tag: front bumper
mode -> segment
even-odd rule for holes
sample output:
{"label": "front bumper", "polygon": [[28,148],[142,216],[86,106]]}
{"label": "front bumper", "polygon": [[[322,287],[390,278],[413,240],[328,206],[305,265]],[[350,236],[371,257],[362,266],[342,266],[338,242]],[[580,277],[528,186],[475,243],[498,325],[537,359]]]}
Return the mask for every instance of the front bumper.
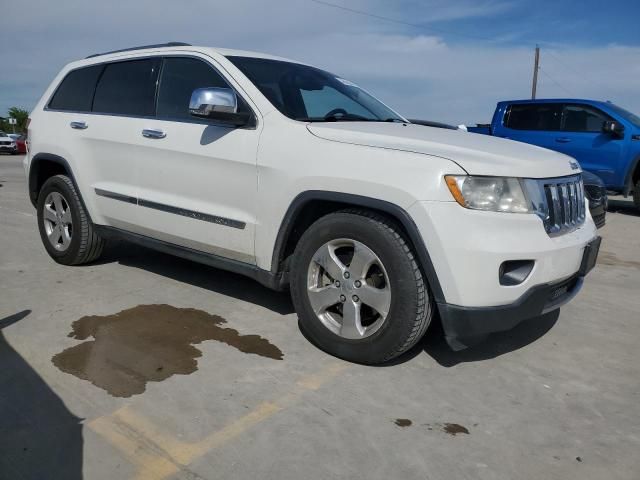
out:
{"label": "front bumper", "polygon": [[17,145],[15,144],[11,145],[0,145],[0,152],[5,152],[12,153],[17,152]]}
{"label": "front bumper", "polygon": [[[580,273],[585,248],[596,236],[596,229],[589,213],[583,225],[571,232],[553,237],[546,234],[542,221],[534,214],[515,214],[475,211],[464,208],[453,202],[418,202],[408,209],[422,235],[442,291],[442,297],[436,300],[447,340],[454,350],[468,346],[466,340],[493,332],[508,330],[522,321],[556,309],[573,298],[582,287],[583,277]],[[534,261],[533,267],[527,277],[517,285],[501,285],[499,272],[503,262],[519,260]]]}
{"label": "front bumper", "polygon": [[585,278],[577,274],[563,281],[541,285],[532,288],[526,294],[513,304],[490,307],[464,307],[445,303],[438,305],[446,340],[452,349],[457,351],[466,348],[491,333],[510,330],[525,320],[540,316],[557,309],[568,302],[576,296],[582,287]]}

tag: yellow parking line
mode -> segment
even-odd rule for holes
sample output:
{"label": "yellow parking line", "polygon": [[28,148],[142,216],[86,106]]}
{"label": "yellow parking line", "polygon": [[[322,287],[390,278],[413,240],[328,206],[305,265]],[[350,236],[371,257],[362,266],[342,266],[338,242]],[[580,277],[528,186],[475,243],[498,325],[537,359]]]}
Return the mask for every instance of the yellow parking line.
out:
{"label": "yellow parking line", "polygon": [[165,478],[178,472],[199,457],[212,450],[220,447],[294,403],[304,392],[317,390],[344,370],[349,364],[335,362],[318,372],[301,378],[293,389],[276,400],[261,403],[250,412],[217,431],[197,442],[190,443],[181,441],[164,431],[148,419],[137,413],[129,406],[125,406],[108,416],[97,418],[87,425],[119,450],[137,467],[137,480],[156,480]]}

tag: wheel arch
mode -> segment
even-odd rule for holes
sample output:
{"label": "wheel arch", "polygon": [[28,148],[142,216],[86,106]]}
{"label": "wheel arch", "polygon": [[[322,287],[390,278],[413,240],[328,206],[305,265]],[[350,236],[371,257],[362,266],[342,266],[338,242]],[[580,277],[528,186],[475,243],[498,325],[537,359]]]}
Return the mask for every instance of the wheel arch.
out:
{"label": "wheel arch", "polygon": [[38,153],[32,159],[29,166],[28,188],[30,200],[34,207],[36,206],[40,189],[46,180],[52,176],[60,174],[65,174],[70,178],[79,193],[78,186],[68,161],[64,158],[55,154],[45,153]]}
{"label": "wheel arch", "polygon": [[357,207],[379,212],[392,219],[399,225],[417,256],[418,261],[427,279],[432,294],[436,303],[444,302],[444,295],[434,267],[423,239],[416,224],[406,210],[396,204],[383,200],[365,196],[340,192],[312,190],[303,192],[296,196],[289,206],[281,223],[275,242],[271,267],[274,274],[286,272],[287,267],[286,263],[303,232],[317,219],[327,214],[347,208]]}

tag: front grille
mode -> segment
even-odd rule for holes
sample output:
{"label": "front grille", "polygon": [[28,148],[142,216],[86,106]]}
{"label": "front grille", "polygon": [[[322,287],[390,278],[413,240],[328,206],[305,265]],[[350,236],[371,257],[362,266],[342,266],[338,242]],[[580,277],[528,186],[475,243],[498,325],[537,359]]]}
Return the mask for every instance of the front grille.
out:
{"label": "front grille", "polygon": [[0,141],[0,145],[9,145],[12,143],[9,141]]}
{"label": "front grille", "polygon": [[555,235],[567,232],[577,228],[584,223],[585,215],[584,187],[580,176],[574,176],[550,180],[542,180],[545,195],[547,203],[547,217],[545,223],[545,228],[550,235]]}

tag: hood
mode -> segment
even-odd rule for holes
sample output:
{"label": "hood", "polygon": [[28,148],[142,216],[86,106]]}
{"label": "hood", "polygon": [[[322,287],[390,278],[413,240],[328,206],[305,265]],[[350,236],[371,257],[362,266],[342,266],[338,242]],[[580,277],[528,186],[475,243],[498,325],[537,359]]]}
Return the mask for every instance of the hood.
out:
{"label": "hood", "polygon": [[375,122],[335,122],[333,123],[311,123],[306,127],[315,136],[330,141],[410,152],[445,158],[454,162],[471,175],[505,176],[529,178],[549,178],[574,174],[580,171],[573,168],[571,163],[578,164],[571,157],[549,150],[523,143],[474,133],[410,124]]}

